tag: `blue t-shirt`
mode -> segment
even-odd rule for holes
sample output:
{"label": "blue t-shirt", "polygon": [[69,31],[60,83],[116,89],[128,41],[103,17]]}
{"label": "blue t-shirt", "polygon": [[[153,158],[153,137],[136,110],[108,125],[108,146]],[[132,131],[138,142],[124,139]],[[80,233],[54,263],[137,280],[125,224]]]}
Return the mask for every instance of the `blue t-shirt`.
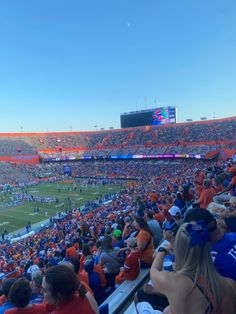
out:
{"label": "blue t-shirt", "polygon": [[221,275],[225,277],[228,277],[236,281],[236,233],[225,233],[221,240],[218,241],[212,245],[211,250],[212,257],[216,268]]}
{"label": "blue t-shirt", "polygon": [[15,308],[15,307],[8,299],[0,308],[0,314],[4,314],[6,310],[7,311],[9,309]]}

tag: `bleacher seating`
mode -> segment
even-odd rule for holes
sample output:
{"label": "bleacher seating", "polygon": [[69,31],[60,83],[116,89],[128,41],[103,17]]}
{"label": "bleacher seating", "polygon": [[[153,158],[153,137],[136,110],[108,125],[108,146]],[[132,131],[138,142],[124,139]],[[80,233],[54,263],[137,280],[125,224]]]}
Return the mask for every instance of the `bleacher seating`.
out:
{"label": "bleacher seating", "polygon": [[236,133],[236,117],[219,120],[195,122],[189,123],[180,123],[169,125],[139,127],[127,129],[109,130],[90,132],[78,132],[36,133],[28,133],[0,134],[0,157],[6,157],[24,155],[32,155],[40,153],[42,158],[49,155],[56,157],[58,156],[75,154],[77,156],[99,156],[129,154],[138,154],[149,151],[150,154],[175,153],[194,153],[201,154],[232,147]]}

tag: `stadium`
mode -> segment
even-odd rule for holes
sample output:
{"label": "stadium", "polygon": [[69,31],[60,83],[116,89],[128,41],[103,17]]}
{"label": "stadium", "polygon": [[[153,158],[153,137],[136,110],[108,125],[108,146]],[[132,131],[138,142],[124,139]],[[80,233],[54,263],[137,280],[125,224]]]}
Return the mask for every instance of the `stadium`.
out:
{"label": "stadium", "polygon": [[[142,126],[126,127],[119,129],[89,132],[21,133],[0,133],[1,201],[0,205],[1,257],[1,281],[4,288],[4,283],[20,277],[32,281],[34,271],[40,278],[48,268],[69,263],[75,267],[79,279],[86,283],[100,307],[100,312],[119,313],[130,313],[134,310],[133,295],[148,278],[153,256],[142,260],[146,250],[154,252],[162,243],[171,242],[166,230],[178,229],[184,223],[184,218],[195,207],[210,212],[216,217],[220,228],[225,232],[235,232],[235,184],[233,180],[229,181],[230,173],[235,178],[234,166],[236,150],[236,116],[223,119],[183,123],[167,123],[144,125],[142,119],[135,120]],[[136,254],[140,244],[141,269],[129,278],[128,269],[121,274],[119,269],[128,257],[123,254],[125,248]],[[137,223],[142,231],[153,236],[147,249],[142,249],[143,242],[136,236],[136,250],[129,245],[129,238],[136,235]],[[231,265],[226,275],[223,268],[220,273],[235,280],[235,268],[231,260]],[[31,296],[31,303],[36,304],[39,296],[43,303],[43,293],[33,287],[36,297]],[[225,198],[217,197],[227,186],[227,181],[232,194],[223,194]],[[151,300],[154,308],[162,309],[160,305],[167,302]],[[161,246],[168,259],[174,252]],[[138,297],[141,301],[150,299],[141,294],[139,289]],[[108,254],[113,254],[114,261],[105,262]],[[111,240],[111,248],[105,248],[105,242]],[[111,267],[110,273],[106,272],[107,264]],[[130,118],[134,123],[135,111]],[[226,201],[232,206],[225,208]],[[166,229],[167,223],[174,226]],[[3,293],[2,305],[6,299]],[[221,214],[229,210],[228,215]],[[235,241],[230,244],[235,245]]]}
{"label": "stadium", "polygon": [[99,0],[40,0],[0,1],[0,295],[0,314],[236,314],[236,309],[236,40],[236,1],[208,0]]}

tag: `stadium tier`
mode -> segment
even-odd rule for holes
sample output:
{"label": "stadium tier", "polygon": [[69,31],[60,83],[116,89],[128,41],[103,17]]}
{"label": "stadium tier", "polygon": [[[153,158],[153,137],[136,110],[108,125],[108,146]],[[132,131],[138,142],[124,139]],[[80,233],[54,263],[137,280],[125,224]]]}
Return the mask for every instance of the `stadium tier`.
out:
{"label": "stadium tier", "polygon": [[91,156],[119,156],[169,154],[198,154],[208,156],[213,156],[220,153],[228,157],[232,155],[235,151],[236,125],[236,117],[232,117],[226,119],[166,125],[151,126],[95,132],[88,132],[28,133],[0,134],[0,161],[7,161],[29,163],[38,163],[40,158],[42,161],[49,158],[67,159],[73,160]]}

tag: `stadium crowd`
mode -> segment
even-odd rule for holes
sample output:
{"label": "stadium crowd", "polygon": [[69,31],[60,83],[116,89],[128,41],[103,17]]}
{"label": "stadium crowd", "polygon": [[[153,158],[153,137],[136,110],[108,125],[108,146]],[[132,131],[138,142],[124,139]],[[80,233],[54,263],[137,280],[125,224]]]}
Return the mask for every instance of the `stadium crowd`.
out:
{"label": "stadium crowd", "polygon": [[[11,273],[2,283],[2,292],[0,313],[98,313],[98,307],[115,288],[125,280],[133,280],[138,276],[140,268],[151,268],[152,288],[146,286],[139,291],[136,298],[138,302],[137,310],[140,314],[146,306],[151,312],[154,308],[167,313],[234,313],[235,307],[236,255],[235,249],[236,243],[236,169],[233,163],[221,165],[201,161],[159,162],[137,162],[132,161],[111,163],[79,163],[76,171],[91,177],[95,173],[103,173],[112,174],[115,166],[117,174],[147,179],[125,184],[120,192],[109,202],[84,213],[80,208],[72,208],[66,216],[51,221],[50,227],[41,229],[37,234],[14,243],[5,240],[0,247],[0,266],[2,275]],[[38,165],[44,170],[50,166],[55,175],[59,175],[62,168],[56,163],[46,165]],[[166,255],[175,260],[171,272],[164,269]],[[163,238],[168,241],[168,246],[162,244]]]}
{"label": "stadium crowd", "polygon": [[116,154],[115,149],[125,149],[125,154],[129,153],[141,153],[140,149],[149,148],[151,153],[153,153],[152,148],[159,145],[164,147],[158,147],[157,153],[165,153],[166,148],[168,152],[175,153],[176,146],[180,153],[188,153],[191,149],[191,153],[196,153],[192,149],[197,149],[197,145],[193,145],[189,149],[185,147],[195,143],[202,145],[201,152],[202,154],[202,148],[206,152],[225,147],[229,145],[235,144],[236,119],[233,117],[227,119],[201,122],[187,123],[182,123],[171,125],[151,126],[128,129],[90,132],[81,132],[29,134],[25,133],[13,136],[8,134],[0,134],[0,156],[31,155],[36,154],[40,151],[51,150],[58,152],[69,149],[73,149],[84,150],[83,155],[88,154],[87,150],[92,151],[93,155],[95,150],[106,150],[99,155],[107,155]]}
{"label": "stadium crowd", "polygon": [[[71,167],[73,177],[94,177],[101,178],[105,177],[112,178],[126,178],[149,179],[157,174],[164,175],[168,174],[174,176],[183,170],[188,172],[188,175],[191,175],[191,171],[188,170],[190,164],[200,168],[210,166],[214,163],[213,161],[195,160],[189,160],[169,159],[168,161],[158,160],[124,160],[110,161],[103,159],[96,159],[89,161],[69,161],[65,164]],[[0,181],[2,185],[9,184],[14,186],[18,186],[32,184],[36,184],[42,180],[47,179],[49,180],[55,178],[59,179],[64,177],[64,172],[63,167],[65,163],[60,163],[56,162],[37,164],[35,165],[18,163],[20,164],[0,162]]]}

